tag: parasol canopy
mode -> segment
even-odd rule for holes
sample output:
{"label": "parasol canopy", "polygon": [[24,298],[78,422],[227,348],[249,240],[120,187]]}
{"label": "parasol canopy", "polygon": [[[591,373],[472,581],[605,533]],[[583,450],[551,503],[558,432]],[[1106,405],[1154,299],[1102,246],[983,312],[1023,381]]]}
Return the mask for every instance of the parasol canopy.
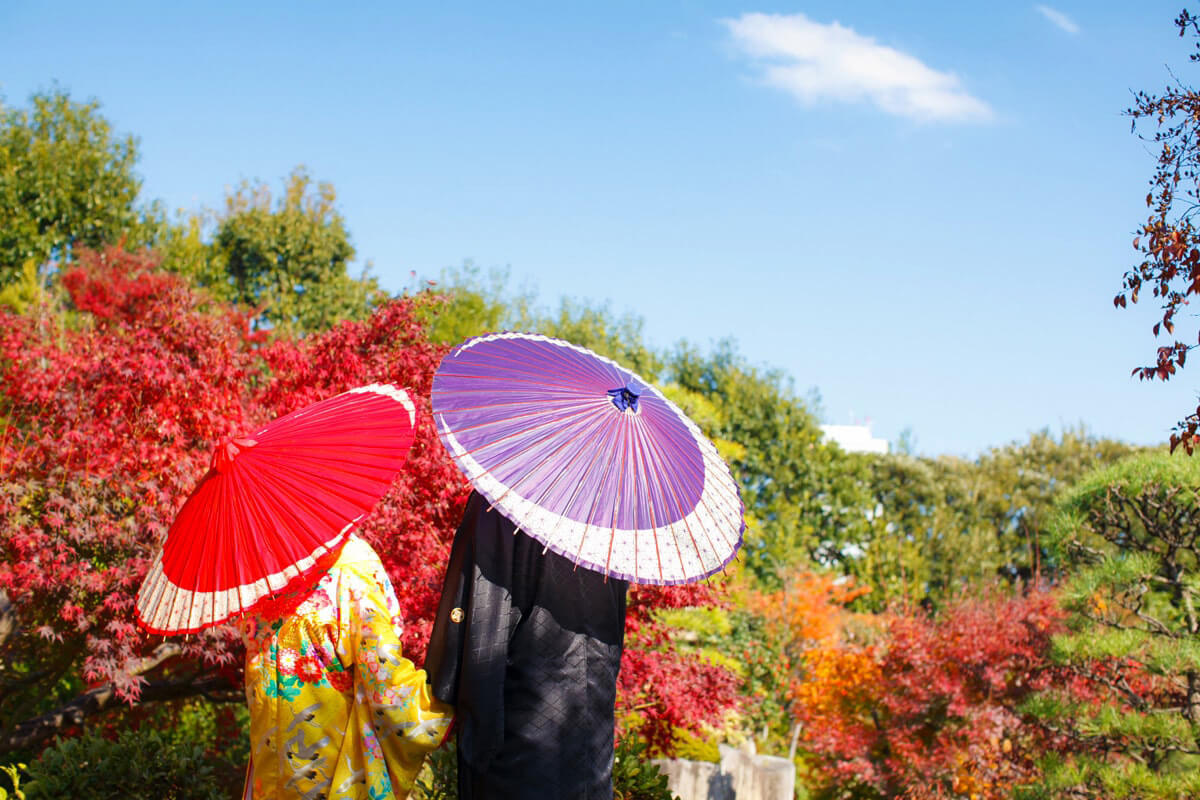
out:
{"label": "parasol canopy", "polygon": [[443,444],[477,491],[528,535],[582,567],[641,583],[680,584],[709,576],[729,563],[740,545],[745,527],[739,489],[715,447],[678,407],[634,373],[582,347],[537,334],[499,333],[468,339],[445,356],[434,376],[432,398],[435,421]]}
{"label": "parasol canopy", "polygon": [[247,437],[227,440],[217,447],[210,468],[174,519],[162,549],[139,590],[136,606],[139,624],[148,631],[161,634],[193,632],[245,613],[260,611],[333,563],[353,528],[386,492],[404,463],[414,436],[415,406],[404,391],[383,383],[353,389],[278,418]]}

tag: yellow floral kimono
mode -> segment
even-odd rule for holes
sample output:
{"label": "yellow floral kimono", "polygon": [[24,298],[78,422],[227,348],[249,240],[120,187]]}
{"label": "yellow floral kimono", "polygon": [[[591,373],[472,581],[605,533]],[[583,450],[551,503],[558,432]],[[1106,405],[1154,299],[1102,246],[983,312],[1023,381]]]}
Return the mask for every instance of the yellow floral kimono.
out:
{"label": "yellow floral kimono", "polygon": [[425,674],[401,655],[399,604],[377,554],[362,540],[352,534],[334,566],[322,576],[315,590],[289,615],[275,621],[249,617],[243,625],[247,649],[246,692],[251,718],[251,764],[244,795],[246,799],[367,800],[407,796],[426,754],[441,744],[451,721],[451,708],[432,698]]}

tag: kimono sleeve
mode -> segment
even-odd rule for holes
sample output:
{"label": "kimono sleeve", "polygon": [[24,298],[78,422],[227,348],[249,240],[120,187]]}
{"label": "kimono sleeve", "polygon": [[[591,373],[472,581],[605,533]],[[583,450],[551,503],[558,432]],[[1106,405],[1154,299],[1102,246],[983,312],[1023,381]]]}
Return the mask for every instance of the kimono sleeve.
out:
{"label": "kimono sleeve", "polygon": [[510,641],[523,615],[512,595],[513,530],[503,530],[504,517],[488,510],[487,501],[473,492],[455,537],[425,662],[437,698],[454,704],[457,715],[459,756],[482,773],[504,744],[506,721],[505,694]]}
{"label": "kimono sleeve", "polygon": [[342,619],[349,622],[348,650],[354,661],[358,699],[365,704],[369,719],[398,792],[410,788],[425,756],[445,741],[454,709],[433,697],[424,672],[403,656],[399,635],[402,629],[398,602],[385,572],[379,567],[368,572],[352,570],[339,593]]}

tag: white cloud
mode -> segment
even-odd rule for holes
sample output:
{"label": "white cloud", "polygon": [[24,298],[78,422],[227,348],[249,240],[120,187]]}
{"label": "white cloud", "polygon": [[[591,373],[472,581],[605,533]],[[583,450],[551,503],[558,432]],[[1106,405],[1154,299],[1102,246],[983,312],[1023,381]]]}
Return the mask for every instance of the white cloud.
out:
{"label": "white cloud", "polygon": [[741,51],[761,63],[763,81],[786,91],[807,105],[824,100],[872,103],[889,113],[926,121],[971,121],[991,119],[993,113],[987,104],[969,94],[955,75],[932,69],[913,56],[879,43],[835,22],[826,25],[814,22],[801,14],[777,15],[751,13],[723,21]]}
{"label": "white cloud", "polygon": [[1078,34],[1080,30],[1079,26],[1069,17],[1065,14],[1053,8],[1043,5],[1036,5],[1035,10],[1057,27],[1066,32],[1073,35]]}

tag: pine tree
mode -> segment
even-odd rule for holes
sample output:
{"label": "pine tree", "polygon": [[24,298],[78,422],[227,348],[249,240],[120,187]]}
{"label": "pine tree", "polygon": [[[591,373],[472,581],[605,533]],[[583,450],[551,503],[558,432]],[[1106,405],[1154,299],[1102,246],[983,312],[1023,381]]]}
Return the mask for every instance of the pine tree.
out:
{"label": "pine tree", "polygon": [[1195,606],[1200,589],[1200,465],[1191,459],[1159,453],[1134,457],[1092,474],[1062,500],[1053,533],[1056,550],[1070,576],[1063,599],[1071,613],[1070,632],[1055,638],[1051,656],[1065,671],[1064,678],[1025,707],[1059,741],[1059,752],[1044,760],[1044,779],[1026,796],[1064,798],[1195,798],[1200,794],[1200,623]]}

